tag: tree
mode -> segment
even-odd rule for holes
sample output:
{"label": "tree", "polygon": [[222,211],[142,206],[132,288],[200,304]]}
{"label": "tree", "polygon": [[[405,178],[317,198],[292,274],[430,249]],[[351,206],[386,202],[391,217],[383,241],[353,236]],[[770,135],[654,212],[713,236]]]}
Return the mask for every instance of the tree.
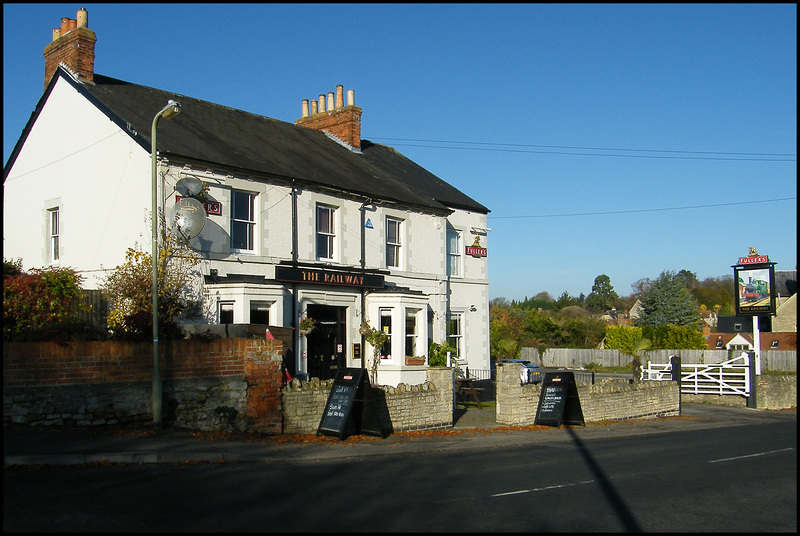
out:
{"label": "tree", "polygon": [[654,328],[662,325],[673,324],[679,326],[693,326],[697,324],[699,317],[697,304],[692,295],[685,285],[684,279],[671,271],[665,271],[643,291],[640,301],[642,308],[642,315],[634,322],[636,326],[650,326]]}
{"label": "tree", "polygon": [[364,321],[360,328],[360,332],[368,343],[372,346],[373,352],[372,361],[370,365],[371,384],[376,385],[377,383],[377,374],[378,364],[380,360],[380,353],[383,346],[388,338],[388,335],[381,330],[371,327],[368,321]]}
{"label": "tree", "polygon": [[586,299],[587,307],[591,310],[597,312],[603,312],[609,310],[612,306],[614,302],[619,297],[614,290],[609,277],[605,273],[596,277],[592,287],[592,291]]}
{"label": "tree", "polygon": [[[109,303],[108,324],[115,338],[145,340],[152,335],[152,255],[143,251],[137,246],[126,251],[125,262],[113,270],[104,280],[101,287]],[[181,315],[199,302],[199,273],[196,268],[200,258],[186,245],[178,243],[173,237],[165,237],[165,247],[159,251],[159,262],[157,275],[159,336],[165,339],[184,337],[178,321]]]}

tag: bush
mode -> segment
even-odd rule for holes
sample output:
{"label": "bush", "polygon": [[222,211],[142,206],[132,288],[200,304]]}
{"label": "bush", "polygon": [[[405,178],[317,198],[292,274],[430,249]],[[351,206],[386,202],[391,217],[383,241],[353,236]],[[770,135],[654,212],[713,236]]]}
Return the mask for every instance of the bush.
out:
{"label": "bush", "polygon": [[48,330],[55,333],[61,330],[67,336],[69,329],[62,327],[76,321],[74,307],[81,290],[82,277],[73,269],[64,267],[49,267],[41,269],[33,269],[29,272],[22,271],[21,261],[9,262],[4,260],[4,288],[3,325],[4,339],[12,341],[23,341],[42,340]]}

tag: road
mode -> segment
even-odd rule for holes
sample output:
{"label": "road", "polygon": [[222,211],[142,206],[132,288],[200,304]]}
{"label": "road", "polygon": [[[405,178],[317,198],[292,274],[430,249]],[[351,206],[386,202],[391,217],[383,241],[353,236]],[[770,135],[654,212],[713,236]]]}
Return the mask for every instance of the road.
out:
{"label": "road", "polygon": [[222,531],[299,532],[356,531],[471,532],[674,531],[797,532],[796,412],[767,412],[768,417],[708,429],[586,438],[583,427],[561,427],[554,442],[516,440],[513,445],[494,444],[480,449],[438,451],[284,463],[185,465],[22,467],[4,469],[4,532],[35,531],[188,531],[197,532]]}

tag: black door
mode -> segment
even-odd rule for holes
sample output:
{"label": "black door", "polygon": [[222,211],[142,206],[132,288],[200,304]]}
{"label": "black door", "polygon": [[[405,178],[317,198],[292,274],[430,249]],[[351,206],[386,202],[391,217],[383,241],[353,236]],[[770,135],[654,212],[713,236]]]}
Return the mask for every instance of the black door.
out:
{"label": "black door", "polygon": [[307,347],[308,371],[310,376],[322,379],[331,379],[335,377],[337,368],[346,366],[345,349],[346,340],[345,333],[345,308],[339,307],[309,305],[307,309],[307,316],[316,321],[314,330],[306,336],[307,340]]}

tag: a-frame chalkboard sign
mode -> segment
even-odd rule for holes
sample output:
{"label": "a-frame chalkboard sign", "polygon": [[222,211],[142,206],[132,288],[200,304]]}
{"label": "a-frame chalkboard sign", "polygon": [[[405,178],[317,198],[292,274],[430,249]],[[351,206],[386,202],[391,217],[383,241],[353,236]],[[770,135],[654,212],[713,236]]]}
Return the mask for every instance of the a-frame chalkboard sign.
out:
{"label": "a-frame chalkboard sign", "polygon": [[361,433],[385,437],[379,424],[377,412],[372,395],[372,388],[364,368],[342,368],[337,370],[337,374],[328,397],[316,435],[331,435],[343,439],[351,433]]}
{"label": "a-frame chalkboard sign", "polygon": [[561,424],[585,425],[584,419],[576,386],[573,373],[568,372],[545,373],[542,384],[542,388],[534,424],[538,425],[553,426],[560,428]]}

